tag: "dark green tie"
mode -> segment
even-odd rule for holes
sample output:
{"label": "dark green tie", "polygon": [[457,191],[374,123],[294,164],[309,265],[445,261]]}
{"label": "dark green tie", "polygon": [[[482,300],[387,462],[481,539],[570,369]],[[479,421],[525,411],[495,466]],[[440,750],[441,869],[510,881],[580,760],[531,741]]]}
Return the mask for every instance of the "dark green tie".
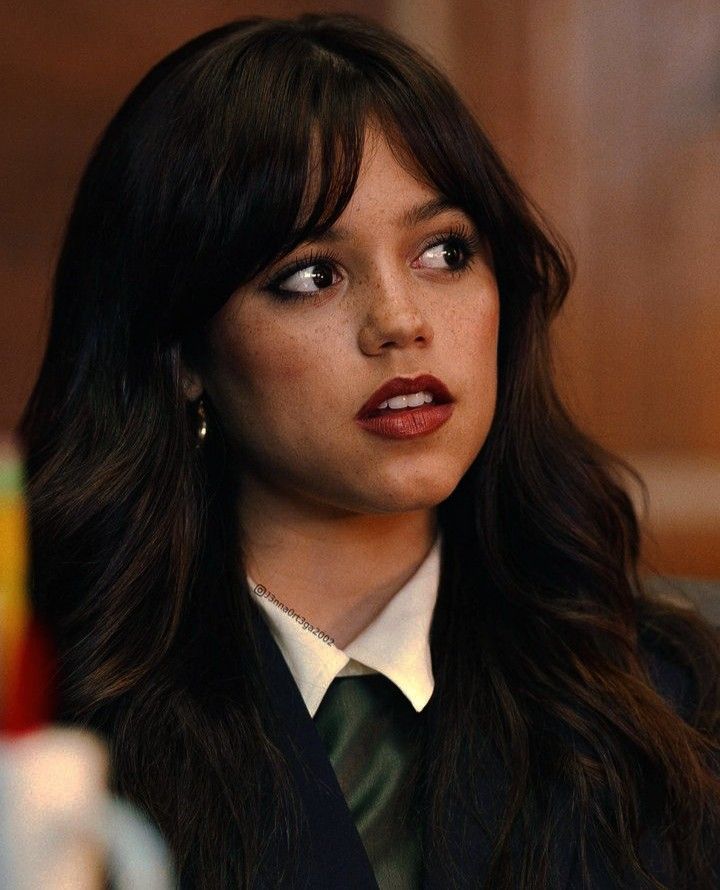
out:
{"label": "dark green tie", "polygon": [[381,890],[418,890],[421,886],[421,826],[414,800],[405,796],[412,791],[407,782],[413,757],[417,756],[421,742],[422,717],[395,684],[381,673],[335,677],[315,714],[315,723],[322,738],[371,863]]}

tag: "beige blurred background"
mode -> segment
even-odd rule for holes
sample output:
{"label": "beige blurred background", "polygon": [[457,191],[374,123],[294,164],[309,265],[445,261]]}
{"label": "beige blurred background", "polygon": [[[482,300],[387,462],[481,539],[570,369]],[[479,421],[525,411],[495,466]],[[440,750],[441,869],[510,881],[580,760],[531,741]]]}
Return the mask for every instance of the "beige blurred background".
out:
{"label": "beige blurred background", "polygon": [[453,2],[219,2],[127,0],[121,4],[88,0],[4,4],[1,90],[5,117],[0,139],[3,211],[0,217],[0,363],[0,430],[13,429],[32,387],[44,350],[50,306],[49,286],[64,223],[81,170],[98,135],[125,96],[154,62],[194,34],[248,13],[285,16],[305,11],[358,11],[394,27],[426,50],[449,74],[496,143],[511,169],[569,242],[579,263],[576,284],[556,329],[558,383],[580,424],[604,445],[631,461],[650,487],[650,513],[644,518],[646,559],[661,573],[720,579],[720,5],[714,0],[460,0]]}

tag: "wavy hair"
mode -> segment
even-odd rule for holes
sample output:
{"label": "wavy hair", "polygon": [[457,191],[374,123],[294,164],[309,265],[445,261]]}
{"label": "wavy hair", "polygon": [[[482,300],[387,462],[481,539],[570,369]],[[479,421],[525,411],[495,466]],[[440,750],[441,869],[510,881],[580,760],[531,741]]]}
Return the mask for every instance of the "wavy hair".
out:
{"label": "wavy hair", "polygon": [[[379,121],[398,158],[471,216],[491,247],[501,302],[496,413],[484,446],[454,492],[437,507],[444,535],[439,596],[431,634],[433,666],[445,720],[431,756],[417,762],[417,781],[428,789],[438,855],[449,861],[442,834],[442,812],[460,794],[475,812],[479,805],[459,782],[461,757],[477,764],[483,739],[492,739],[511,768],[512,783],[501,821],[493,827],[487,887],[502,890],[549,887],[557,787],[567,786],[583,844],[593,838],[618,883],[629,873],[642,887],[663,888],[640,860],[641,833],[656,825],[673,868],[673,890],[711,888],[710,846],[719,836],[720,645],[717,632],[699,614],[652,597],[639,576],[639,526],[623,475],[635,471],[582,434],[555,393],[549,331],[572,281],[570,256],[509,173],[448,80],[422,54],[389,31],[354,16],[304,15],[294,20],[248,19],[232,22],[194,38],[154,66],[124,101],[96,145],[79,184],[55,272],[50,333],[42,367],[17,431],[25,450],[31,529],[31,595],[58,644],[59,719],[103,732],[110,745],[114,787],[144,809],[167,837],[186,886],[250,887],[273,832],[287,843],[289,864],[302,811],[277,743],[278,726],[261,668],[235,505],[242,494],[231,476],[222,419],[207,400],[209,430],[204,448],[195,449],[196,412],[181,390],[182,363],[202,360],[202,330],[230,295],[276,259],[335,222],[355,190],[367,122]],[[686,682],[682,701],[671,701],[652,685],[648,646],[676,665]],[[511,833],[520,825],[524,839],[520,860],[510,856]],[[278,807],[262,809],[269,791]]]}

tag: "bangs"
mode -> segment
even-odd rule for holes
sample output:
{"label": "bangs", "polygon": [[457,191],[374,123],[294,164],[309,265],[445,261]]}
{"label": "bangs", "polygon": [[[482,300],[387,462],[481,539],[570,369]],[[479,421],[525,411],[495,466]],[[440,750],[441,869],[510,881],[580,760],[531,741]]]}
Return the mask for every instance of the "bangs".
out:
{"label": "bangs", "polygon": [[[276,259],[292,250],[296,245],[324,231],[334,223],[353,196],[362,159],[369,90],[362,76],[350,65],[339,63],[333,56],[298,38],[283,40],[274,33],[251,48],[234,88],[238,97],[238,112],[218,197],[232,201],[235,237],[232,252],[237,261],[238,285],[246,282]],[[248,94],[257,98],[249,104]]]}
{"label": "bangs", "polygon": [[[181,149],[192,153],[195,194],[178,198],[186,219],[177,219],[174,234],[183,228],[194,249],[174,288],[173,322],[188,333],[206,322],[234,292],[303,242],[324,233],[342,214],[356,187],[368,125],[378,126],[400,163],[439,194],[467,212],[492,249],[503,240],[503,204],[492,184],[484,137],[444,76],[411,48],[393,45],[391,57],[375,35],[366,35],[367,47],[358,47],[359,33],[345,34],[340,26],[264,21],[249,30],[227,33],[184,70],[181,83],[188,84],[175,112]],[[187,183],[174,182],[174,187],[188,191]],[[188,142],[187,119],[193,128]]]}
{"label": "bangs", "polygon": [[[350,200],[357,183],[368,125],[379,127],[400,163],[445,197],[475,216],[480,231],[485,231],[486,210],[477,208],[477,172],[472,163],[480,151],[467,151],[468,133],[458,133],[457,111],[452,108],[453,93],[428,70],[424,79],[417,77],[417,62],[405,72],[391,69],[384,58],[344,56],[336,33],[330,49],[322,45],[322,34],[307,36],[271,33],[249,50],[235,88],[240,99],[233,144],[229,151],[226,192],[237,200],[238,225],[237,253],[245,282],[302,242],[322,234],[338,219]],[[256,95],[259,99],[248,108],[243,96]]]}

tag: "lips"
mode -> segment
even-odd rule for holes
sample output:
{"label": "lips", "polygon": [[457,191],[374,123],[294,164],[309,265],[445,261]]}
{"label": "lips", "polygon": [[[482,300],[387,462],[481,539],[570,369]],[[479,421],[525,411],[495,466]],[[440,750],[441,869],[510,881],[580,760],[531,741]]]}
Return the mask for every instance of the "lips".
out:
{"label": "lips", "polygon": [[433,396],[433,404],[444,404],[454,401],[445,384],[433,375],[424,374],[415,378],[401,377],[396,377],[386,382],[369,397],[356,416],[358,420],[382,413],[377,407],[380,403],[395,396],[406,395],[422,391],[430,392]]}

